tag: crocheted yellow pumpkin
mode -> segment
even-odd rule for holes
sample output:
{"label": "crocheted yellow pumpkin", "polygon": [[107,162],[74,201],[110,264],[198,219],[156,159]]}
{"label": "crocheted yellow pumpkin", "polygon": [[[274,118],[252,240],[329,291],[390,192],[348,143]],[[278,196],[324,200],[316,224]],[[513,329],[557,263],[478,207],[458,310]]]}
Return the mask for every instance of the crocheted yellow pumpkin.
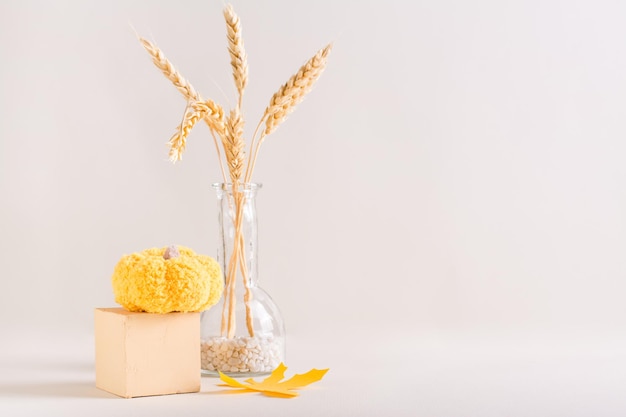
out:
{"label": "crocheted yellow pumpkin", "polygon": [[223,291],[223,280],[220,266],[215,260],[207,256],[197,254],[190,248],[171,246],[167,248],[154,248],[123,256],[115,267],[112,279],[112,284],[116,302],[131,311],[142,311],[151,313],[192,312],[202,311],[217,303]]}

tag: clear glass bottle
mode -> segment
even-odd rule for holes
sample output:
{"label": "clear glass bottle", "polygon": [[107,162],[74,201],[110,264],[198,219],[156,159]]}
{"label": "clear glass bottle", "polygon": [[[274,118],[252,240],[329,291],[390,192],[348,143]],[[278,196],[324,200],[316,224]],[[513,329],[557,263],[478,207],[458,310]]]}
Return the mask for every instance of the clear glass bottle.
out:
{"label": "clear glass bottle", "polygon": [[201,370],[204,375],[218,375],[218,370],[230,376],[254,376],[268,374],[285,360],[285,331],[283,319],[278,308],[269,295],[258,286],[258,236],[256,206],[256,195],[262,184],[248,183],[239,185],[233,190],[232,184],[217,183],[212,185],[217,192],[218,208],[219,236],[217,257],[224,273],[225,285],[224,293],[219,303],[201,314]]}

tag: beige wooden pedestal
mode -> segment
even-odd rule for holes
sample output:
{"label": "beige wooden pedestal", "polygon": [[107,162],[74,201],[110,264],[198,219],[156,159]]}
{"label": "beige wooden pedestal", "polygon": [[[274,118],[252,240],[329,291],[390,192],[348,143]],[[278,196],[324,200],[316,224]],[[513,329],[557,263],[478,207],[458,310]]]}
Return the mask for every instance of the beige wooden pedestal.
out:
{"label": "beige wooden pedestal", "polygon": [[196,392],[200,391],[200,313],[173,313],[165,314],[133,313],[120,308],[99,308],[95,310],[96,387],[125,398],[156,395]]}

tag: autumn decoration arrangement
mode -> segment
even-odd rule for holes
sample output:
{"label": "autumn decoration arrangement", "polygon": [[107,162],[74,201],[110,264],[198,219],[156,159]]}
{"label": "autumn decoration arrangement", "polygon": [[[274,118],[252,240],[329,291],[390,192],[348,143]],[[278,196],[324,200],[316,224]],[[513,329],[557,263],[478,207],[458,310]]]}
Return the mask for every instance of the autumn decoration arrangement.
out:
{"label": "autumn decoration arrangement", "polygon": [[[257,284],[257,226],[255,196],[261,186],[252,180],[260,150],[266,138],[273,133],[310,91],[325,69],[331,48],[330,44],[319,50],[275,92],[247,140],[244,132],[246,124],[242,106],[248,81],[248,61],[242,36],[241,21],[229,4],[223,11],[227,32],[227,46],[237,97],[236,104],[230,109],[200,95],[176,69],[159,48],[145,38],[138,39],[157,67],[174,85],[186,101],[181,122],[168,143],[170,161],[181,161],[191,130],[200,122],[205,122],[217,153],[221,182],[215,184],[219,205],[220,236],[217,260],[180,245],[149,249],[123,256],[114,268],[112,282],[115,299],[123,308],[99,308],[95,310],[96,387],[126,398],[177,393],[197,392],[201,389],[199,365],[203,374],[218,376],[226,386],[244,392],[260,392],[275,397],[292,398],[298,395],[295,390],[321,379],[328,370],[314,370],[285,379],[285,337],[282,316],[269,296]],[[270,375],[260,382],[250,378],[240,382],[232,377]]]}
{"label": "autumn decoration arrangement", "polygon": [[[202,97],[190,83],[178,71],[159,48],[144,38],[139,39],[155,65],[174,85],[186,101],[182,121],[169,141],[169,156],[172,161],[180,160],[185,150],[188,136],[193,127],[201,120],[207,125],[218,156],[224,191],[228,206],[228,216],[232,221],[232,234],[224,245],[229,246],[224,254],[223,266],[225,277],[225,286],[223,295],[220,334],[210,338],[202,347],[208,358],[205,369],[209,371],[254,374],[276,368],[281,358],[275,354],[280,348],[274,339],[265,337],[255,329],[255,313],[252,304],[254,299],[250,276],[250,261],[247,247],[254,244],[244,233],[246,221],[246,207],[250,207],[251,195],[257,186],[251,182],[261,146],[304,98],[324,71],[331,48],[330,44],[322,48],[312,57],[274,93],[257,124],[249,141],[245,141],[244,132],[245,120],[243,116],[242,105],[248,80],[248,60],[244,46],[240,19],[229,4],[224,10],[227,32],[228,50],[237,97],[235,108],[227,110],[213,100]],[[238,334],[237,327],[238,292],[237,285],[238,278],[244,289],[244,294],[241,300],[245,306],[245,317],[246,335]],[[231,357],[236,354],[238,358],[242,351],[248,352],[260,346],[260,357],[254,358],[241,357],[239,362]]]}

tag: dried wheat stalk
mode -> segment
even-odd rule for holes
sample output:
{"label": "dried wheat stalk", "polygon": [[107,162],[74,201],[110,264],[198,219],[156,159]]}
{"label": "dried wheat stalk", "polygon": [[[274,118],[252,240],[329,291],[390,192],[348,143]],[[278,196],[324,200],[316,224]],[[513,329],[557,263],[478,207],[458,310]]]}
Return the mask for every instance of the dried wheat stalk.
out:
{"label": "dried wheat stalk", "polygon": [[320,50],[291,77],[272,97],[269,105],[266,109],[262,119],[265,120],[265,135],[269,135],[278,127],[303,99],[306,94],[311,90],[314,84],[321,75],[326,65],[328,56],[332,48],[332,44],[330,44]]}
{"label": "dried wheat stalk", "polygon": [[[228,275],[234,277],[238,266],[241,271],[245,289],[244,301],[246,312],[246,324],[249,335],[253,338],[254,332],[251,308],[252,294],[249,283],[247,267],[245,261],[245,245],[242,232],[243,216],[243,210],[246,198],[243,192],[239,188],[245,160],[245,142],[243,138],[243,131],[244,123],[243,118],[238,109],[232,109],[226,120],[226,127],[223,139],[223,145],[231,177],[233,196],[236,208],[234,221],[235,225],[235,249],[229,262]],[[229,288],[228,293],[229,308],[228,313],[228,323],[235,323],[234,315],[235,301],[234,294],[235,279],[228,279]],[[234,335],[234,329],[229,326],[228,336]]]}
{"label": "dried wheat stalk", "polygon": [[[242,182],[249,182],[257,159],[259,149],[265,137],[273,132],[286,118],[311,89],[325,68],[331,45],[322,49],[304,65],[275,93],[252,137],[248,159],[246,165],[243,134],[244,122],[241,109],[243,96],[248,80],[248,65],[242,37],[240,20],[231,6],[227,5],[224,12],[227,29],[228,47],[235,84],[238,95],[237,106],[225,117],[223,109],[211,100],[203,100],[191,85],[173,66],[160,49],[144,38],[140,38],[140,42],[152,58],[153,62],[181,93],[188,102],[182,121],[176,133],[170,140],[170,159],[179,161],[186,145],[186,139],[192,129],[201,118],[208,124],[215,144],[222,174],[226,184],[227,178],[223,165],[217,135],[220,139],[224,150],[230,178],[232,185],[235,232],[234,246],[226,273],[226,284],[224,292],[224,306],[222,314],[222,334],[227,333],[229,338],[233,338],[235,331],[235,279],[237,275],[237,268],[241,270],[246,290],[244,300],[246,304],[246,322],[250,336],[254,336],[252,321],[252,315],[249,304],[252,296],[249,287],[245,257],[245,243],[243,235],[243,210],[246,203],[245,193],[239,188]],[[255,139],[259,129],[265,123],[257,142]],[[244,164],[247,169],[243,174]]]}
{"label": "dried wheat stalk", "polygon": [[208,106],[207,117],[206,121],[210,128],[214,130],[221,136],[224,134],[224,113],[222,107],[211,100],[203,100],[187,80],[180,74],[166,57],[160,49],[144,38],[140,38],[140,41],[146,50],[151,56],[154,63],[162,72],[174,85],[188,101],[192,102],[194,106]]}
{"label": "dried wheat stalk", "polygon": [[230,175],[231,180],[233,184],[239,184],[243,172],[245,157],[245,142],[243,136],[244,121],[242,116],[238,110],[232,109],[226,120],[225,131],[222,142]]}
{"label": "dried wheat stalk", "polygon": [[308,61],[284,84],[280,88],[271,98],[270,103],[266,109],[257,129],[265,122],[265,128],[255,146],[254,139],[256,135],[256,130],[250,145],[250,153],[246,169],[245,180],[246,182],[250,181],[255,165],[259,149],[265,137],[273,132],[286,118],[304,98],[322,74],[326,66],[328,57],[332,48],[332,44],[329,44],[320,50]]}
{"label": "dried wheat stalk", "polygon": [[169,153],[169,157],[170,161],[175,162],[182,159],[182,155],[186,147],[186,139],[189,133],[198,120],[204,119],[204,113],[195,111],[189,106],[188,106],[185,111],[183,119],[176,132],[171,138],[168,143],[170,148]]}
{"label": "dried wheat stalk", "polygon": [[[149,41],[140,37],[139,41],[152,58],[153,62],[161,71],[174,85],[181,93],[186,100],[194,102],[202,102],[203,100],[187,80],[180,74],[166,57],[161,50]],[[220,120],[214,122],[207,117],[203,118],[211,131],[223,179],[226,181],[226,176],[222,161],[221,154],[217,140],[213,133],[215,128],[222,126],[221,130],[216,131],[220,136],[223,135],[223,111],[220,106],[212,102],[214,107],[213,113],[222,115]]]}
{"label": "dried wheat stalk", "polygon": [[187,107],[182,121],[177,130],[168,143],[170,147],[169,156],[171,161],[174,162],[182,159],[182,155],[186,146],[186,139],[192,129],[199,120],[205,119],[210,127],[217,132],[222,132],[225,130],[224,121],[224,116],[222,108],[211,100],[207,100],[204,102],[191,102]]}
{"label": "dried wheat stalk", "polygon": [[241,111],[243,93],[248,81],[248,71],[247,56],[244,47],[241,30],[240,19],[235,13],[231,5],[228,5],[224,10],[224,15],[226,23],[227,29],[228,48],[231,59],[231,63],[235,85],[237,89],[239,97],[238,102],[238,107]]}
{"label": "dried wheat stalk", "polygon": [[181,75],[164,55],[162,51],[149,41],[144,38],[139,38],[139,40],[143,46],[150,55],[154,63],[162,72],[175,86],[183,95],[187,100],[202,101],[198,94],[188,81]]}
{"label": "dried wheat stalk", "polygon": [[[248,65],[242,35],[240,20],[230,4],[224,10],[224,14],[227,30],[228,48],[231,59],[231,65],[235,84],[238,94],[238,100],[236,109],[231,111],[227,120],[225,133],[223,137],[223,144],[232,184],[232,189],[237,213],[234,220],[236,225],[236,236],[243,240],[241,229],[243,216],[242,211],[245,197],[238,189],[242,177],[245,158],[245,143],[243,139],[243,132],[244,122],[241,113],[243,95],[248,79]],[[234,289],[237,267],[240,267],[245,287],[246,322],[249,335],[254,336],[250,303],[252,297],[247,277],[247,268],[245,262],[245,254],[243,242],[236,238],[235,250],[239,255],[230,259],[229,267],[230,285],[228,324],[228,337],[234,335],[234,313],[235,306]]]}
{"label": "dried wheat stalk", "polygon": [[245,295],[244,299],[246,311],[246,322],[249,335],[254,336],[250,303],[252,296],[247,276],[247,268],[245,262],[245,255],[242,230],[243,208],[245,204],[245,195],[239,188],[245,160],[243,132],[244,122],[241,114],[238,108],[231,110],[226,120],[225,132],[222,142],[231,179],[233,197],[236,209],[234,221],[235,225],[235,239],[234,250],[228,266],[227,280],[228,290],[228,337],[232,337],[234,333],[235,291],[235,278],[238,266],[241,271],[245,289]]}
{"label": "dried wheat stalk", "polygon": [[245,290],[244,300],[246,311],[246,324],[250,337],[254,337],[254,330],[251,306],[250,302],[252,301],[252,294],[247,272],[247,268],[245,256],[245,249],[246,245],[244,240],[243,233],[239,233],[239,240],[238,244],[240,245],[241,255],[239,258]]}

